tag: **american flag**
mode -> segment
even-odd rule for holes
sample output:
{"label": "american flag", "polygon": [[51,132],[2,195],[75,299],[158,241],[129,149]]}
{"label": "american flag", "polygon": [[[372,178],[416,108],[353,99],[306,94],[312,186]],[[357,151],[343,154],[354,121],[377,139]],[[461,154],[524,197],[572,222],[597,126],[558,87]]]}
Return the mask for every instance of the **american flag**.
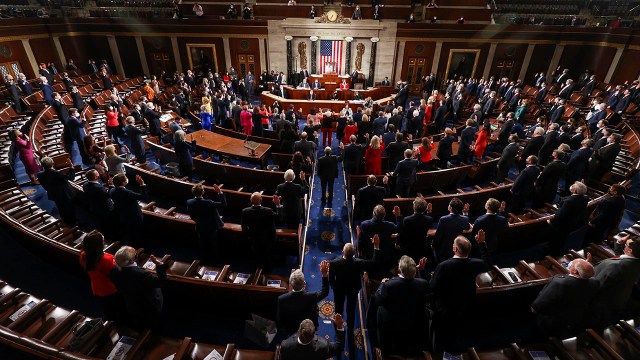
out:
{"label": "american flag", "polygon": [[323,73],[326,72],[325,64],[332,62],[334,63],[333,71],[339,74],[343,73],[342,72],[342,40],[320,40],[320,69]]}

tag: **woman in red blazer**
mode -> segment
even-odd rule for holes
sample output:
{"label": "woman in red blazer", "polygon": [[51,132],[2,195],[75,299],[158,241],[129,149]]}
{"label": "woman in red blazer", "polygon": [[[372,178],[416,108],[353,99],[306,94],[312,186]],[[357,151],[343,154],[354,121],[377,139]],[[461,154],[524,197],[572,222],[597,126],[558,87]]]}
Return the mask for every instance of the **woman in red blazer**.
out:
{"label": "woman in red blazer", "polygon": [[369,147],[366,149],[364,157],[365,163],[365,174],[382,175],[381,159],[382,155],[382,151],[384,148],[384,144],[380,140],[379,136],[373,136],[370,141]]}

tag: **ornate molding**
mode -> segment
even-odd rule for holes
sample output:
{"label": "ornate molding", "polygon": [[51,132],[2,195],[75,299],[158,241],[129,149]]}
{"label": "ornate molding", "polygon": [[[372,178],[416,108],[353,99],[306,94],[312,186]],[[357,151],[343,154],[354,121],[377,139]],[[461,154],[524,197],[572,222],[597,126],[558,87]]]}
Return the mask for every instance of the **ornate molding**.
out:
{"label": "ornate molding", "polygon": [[351,23],[350,19],[346,18],[341,14],[338,14],[338,18],[334,21],[330,21],[327,16],[327,13],[323,13],[320,17],[317,17],[314,19],[315,23],[334,23],[345,24],[349,24]]}

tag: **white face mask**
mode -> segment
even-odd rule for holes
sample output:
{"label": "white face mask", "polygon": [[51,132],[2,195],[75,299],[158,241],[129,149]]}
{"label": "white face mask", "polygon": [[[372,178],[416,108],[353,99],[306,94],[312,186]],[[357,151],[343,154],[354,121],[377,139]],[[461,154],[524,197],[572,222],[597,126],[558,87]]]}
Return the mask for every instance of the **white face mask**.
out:
{"label": "white face mask", "polygon": [[607,138],[607,143],[609,143],[609,144],[613,142],[614,141],[610,138]]}

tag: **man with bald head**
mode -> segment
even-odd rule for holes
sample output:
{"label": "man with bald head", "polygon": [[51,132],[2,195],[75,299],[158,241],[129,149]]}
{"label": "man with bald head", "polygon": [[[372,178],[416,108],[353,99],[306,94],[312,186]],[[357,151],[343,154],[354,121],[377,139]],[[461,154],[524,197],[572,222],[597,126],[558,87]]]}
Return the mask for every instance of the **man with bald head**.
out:
{"label": "man with bald head", "polygon": [[[329,282],[334,292],[335,308],[335,312],[345,316],[344,310],[345,300],[346,298],[346,320],[348,329],[354,329],[355,312],[358,293],[361,288],[361,273],[373,267],[379,257],[380,250],[379,247],[380,238],[377,234],[371,239],[374,249],[374,254],[372,259],[366,260],[355,257],[355,252],[354,245],[350,243],[345,244],[343,248],[343,254],[341,258],[330,261]],[[354,350],[353,331],[349,331],[350,339],[349,344],[351,354]]]}
{"label": "man with bald head", "polygon": [[581,259],[575,259],[569,263],[569,274],[555,276],[542,290],[531,306],[532,312],[536,315],[538,324],[546,336],[558,336],[562,338],[569,337],[585,329],[585,319],[590,318],[587,310],[598,289],[598,281],[592,278],[594,274],[594,268],[588,261]]}
{"label": "man with bald head", "polygon": [[258,192],[254,192],[250,199],[252,206],[243,209],[241,217],[241,224],[244,236],[246,237],[251,245],[251,249],[256,267],[260,267],[268,274],[271,269],[271,246],[276,238],[276,223],[281,217],[280,196],[273,196],[273,201],[276,206],[276,211],[261,205],[262,201],[262,195]]}

